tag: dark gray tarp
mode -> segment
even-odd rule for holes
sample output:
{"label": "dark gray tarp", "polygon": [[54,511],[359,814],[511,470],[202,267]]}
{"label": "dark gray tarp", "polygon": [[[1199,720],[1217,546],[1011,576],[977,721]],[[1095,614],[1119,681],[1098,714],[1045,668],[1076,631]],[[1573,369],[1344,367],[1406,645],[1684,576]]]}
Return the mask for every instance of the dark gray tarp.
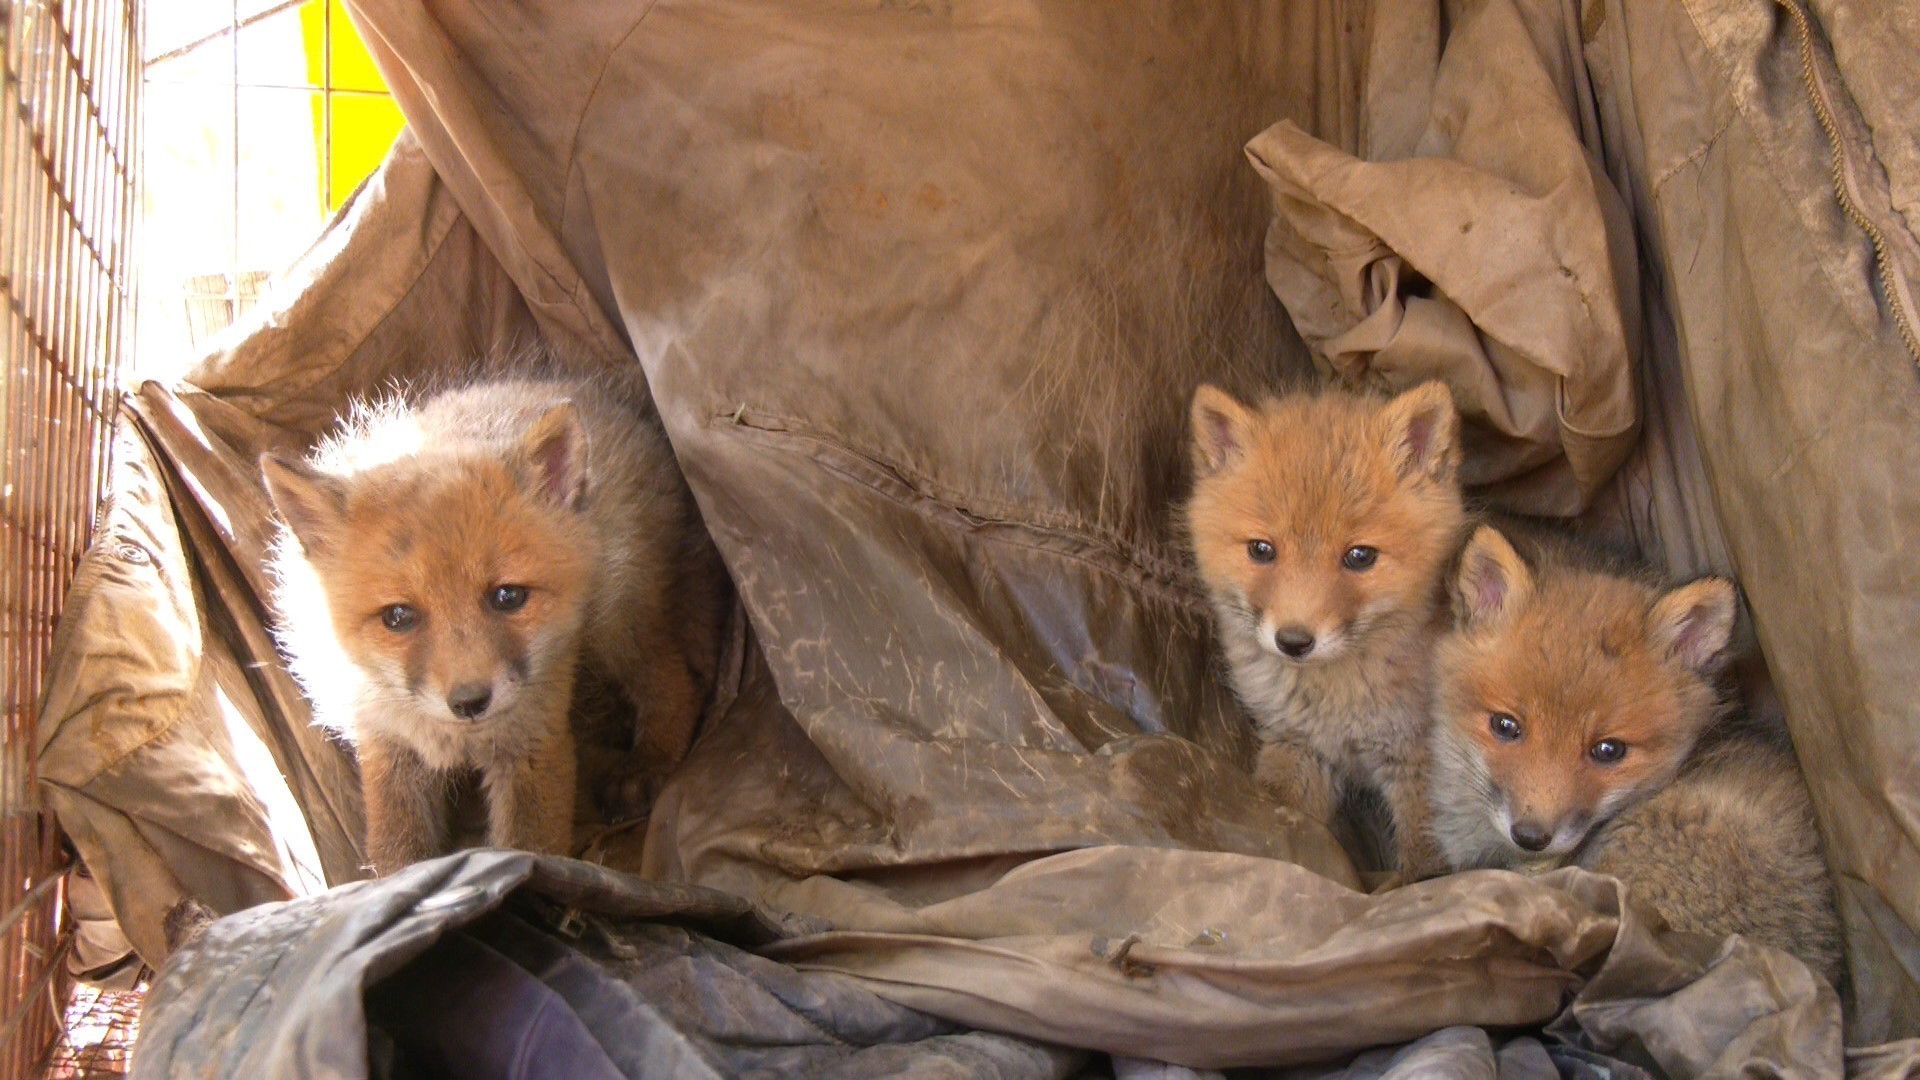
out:
{"label": "dark gray tarp", "polygon": [[138,1071],[148,1075],[291,1076],[594,1076],[993,1075],[1042,1078],[1070,1075],[1085,1053],[971,1031],[887,1002],[842,975],[799,973],[744,950],[805,931],[803,920],[782,919],[729,895],[697,887],[646,882],[577,862],[495,851],[465,853],[312,898],[259,908],[226,920],[179,955],[149,1002]]}
{"label": "dark gray tarp", "polygon": [[[224,911],[360,876],[360,814],[351,758],[313,729],[263,630],[267,512],[254,455],[306,445],[351,396],[536,338],[584,368],[636,364],[740,593],[741,612],[703,735],[644,829],[582,831],[585,856],[650,880],[704,886],[834,927],[759,947],[783,966],[844,975],[883,999],[980,1030],[1203,1067],[1339,1056],[1452,1028],[1543,1024],[1596,1050],[1675,1071],[1834,1071],[1843,1050],[1919,1035],[1920,653],[1920,388],[1914,347],[1913,122],[1912,11],[1860,0],[1797,6],[1753,0],[1436,0],[1267,3],[739,0],[427,4],[358,0],[348,4],[411,125],[391,158],[268,303],[179,382],[132,393],[113,507],[81,573],[40,730],[42,787],[142,957],[166,959],[165,916],[188,897]],[[1845,1016],[1779,953],[1657,934],[1602,878],[1473,874],[1375,894],[1325,829],[1262,798],[1247,779],[1248,730],[1214,671],[1206,618],[1175,531],[1186,400],[1202,379],[1242,392],[1314,375],[1389,386],[1439,374],[1468,414],[1469,475],[1492,504],[1562,514],[1627,539],[1676,573],[1733,572],[1747,591],[1760,650],[1752,698],[1790,726],[1842,895],[1852,975]],[[1848,1060],[1896,1076],[1920,1049],[1892,1043]]]}
{"label": "dark gray tarp", "polygon": [[[1415,887],[1351,900],[1336,923],[1295,924],[1325,937],[1318,947],[1283,941],[1240,944],[1213,927],[1184,943],[1168,912],[1140,919],[1146,888],[1120,889],[1078,915],[1079,933],[1049,935],[1057,962],[1080,969],[1043,992],[1060,999],[1037,1010],[1019,983],[975,985],[972,993],[1005,1031],[1033,1026],[1018,1014],[1079,1007],[1087,1033],[1109,1056],[960,1026],[902,1005],[869,981],[887,970],[912,973],[912,943],[832,929],[817,919],[778,915],[714,889],[641,880],[581,862],[495,850],[464,852],[309,898],[262,906],[224,919],[175,954],[149,1002],[135,1066],[139,1075],[661,1077],[775,1075],[1191,1076],[1152,1060],[1173,1055],[1224,1065],[1331,1060],[1310,1075],[1373,1076],[1636,1077],[1638,1060],[1668,1073],[1735,1072],[1759,1060],[1787,1075],[1835,1075],[1843,1065],[1836,1047],[1794,1047],[1799,1032],[1836,1023],[1834,993],[1803,969],[1788,973],[1753,945],[1667,940],[1660,950],[1636,913],[1617,921],[1579,917],[1617,902],[1617,885],[1576,870],[1561,871],[1557,887],[1517,892],[1468,920]],[[1547,958],[1538,944],[1461,962],[1433,949],[1469,922],[1522,937],[1528,903],[1546,904],[1576,919],[1579,955]],[[1460,997],[1459,1020],[1500,1026],[1558,1010],[1545,1041],[1459,1026],[1430,1030],[1422,1017],[1366,1017],[1365,1002],[1387,987],[1412,998]],[[1027,890],[1144,879],[1118,873],[1135,853],[1112,848],[1041,858],[1014,872]],[[1177,1044],[1156,1020],[1152,997],[1196,998],[1206,988],[1218,996],[1221,1015],[1195,1024],[1216,1040],[1203,1055]],[[1316,982],[1318,1001],[1235,1002],[1236,984]],[[1191,852],[1175,860],[1232,882],[1270,874],[1247,861]],[[967,914],[900,914],[903,921],[939,918],[943,930],[914,944],[931,951],[965,946]],[[1397,1032],[1408,1047],[1353,1054],[1359,1031]],[[1373,956],[1340,961],[1341,978],[1324,972],[1342,939],[1367,940]],[[1298,869],[1277,875],[1307,900],[1335,888]],[[805,962],[824,953],[856,956],[852,977]],[[1669,997],[1619,995],[1653,977]],[[1250,922],[1218,907],[1207,913],[1229,927]],[[1770,989],[1754,976],[1771,970],[1787,977]]]}

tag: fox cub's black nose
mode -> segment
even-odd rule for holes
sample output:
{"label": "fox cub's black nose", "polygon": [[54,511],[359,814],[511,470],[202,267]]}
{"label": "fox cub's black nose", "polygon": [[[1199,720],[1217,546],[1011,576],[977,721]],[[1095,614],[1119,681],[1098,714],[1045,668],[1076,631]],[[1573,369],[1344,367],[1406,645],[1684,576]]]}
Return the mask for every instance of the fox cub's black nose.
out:
{"label": "fox cub's black nose", "polygon": [[457,716],[463,719],[474,719],[486,711],[491,701],[491,686],[484,683],[467,683],[454,686],[449,693],[447,700],[448,707]]}
{"label": "fox cub's black nose", "polygon": [[1313,635],[1303,627],[1292,626],[1278,629],[1275,634],[1276,646],[1286,655],[1293,658],[1303,658],[1311,652],[1315,643]]}
{"label": "fox cub's black nose", "polygon": [[1552,837],[1551,833],[1536,826],[1525,822],[1517,822],[1510,828],[1513,841],[1525,850],[1537,852],[1543,850],[1550,844]]}

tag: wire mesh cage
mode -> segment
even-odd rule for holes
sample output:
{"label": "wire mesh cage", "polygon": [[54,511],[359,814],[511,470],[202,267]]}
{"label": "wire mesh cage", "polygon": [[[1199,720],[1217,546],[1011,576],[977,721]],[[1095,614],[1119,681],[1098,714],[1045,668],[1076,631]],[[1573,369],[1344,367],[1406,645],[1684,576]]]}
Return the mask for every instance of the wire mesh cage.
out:
{"label": "wire mesh cage", "polygon": [[5,814],[0,849],[0,1061],[6,1077],[33,1075],[49,1066],[61,1041],[65,958],[72,941],[62,922],[63,859],[58,833],[38,808],[33,775],[37,702],[63,597],[89,536],[105,476],[119,381],[131,343],[138,115],[140,10],[136,0],[0,0],[0,323],[0,656],[0,699],[4,704],[4,749],[0,753],[0,794]]}

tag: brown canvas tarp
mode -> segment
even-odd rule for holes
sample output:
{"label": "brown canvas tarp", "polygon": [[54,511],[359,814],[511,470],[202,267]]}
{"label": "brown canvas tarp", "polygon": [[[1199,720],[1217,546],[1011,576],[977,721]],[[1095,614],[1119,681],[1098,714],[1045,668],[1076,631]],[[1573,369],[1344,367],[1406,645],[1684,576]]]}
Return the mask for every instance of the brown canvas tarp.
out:
{"label": "brown canvas tarp", "polygon": [[[880,996],[974,1026],[1197,1066],[1321,1060],[1450,1026],[1556,1023],[1597,1049],[1677,1072],[1840,1069],[1840,1004],[1782,954],[1658,932],[1605,878],[1474,874],[1373,894],[1324,828],[1261,799],[1246,778],[1247,730],[1212,666],[1205,611],[1184,568],[1170,509],[1182,486],[1184,404],[1202,379],[1243,391],[1320,374],[1392,386],[1440,374],[1471,419],[1470,474],[1493,503],[1571,516],[1629,539],[1673,570],[1736,573],[1814,795],[1845,910],[1852,978],[1845,1034],[1855,1046],[1920,1035],[1920,808],[1914,805],[1920,495],[1920,376],[1901,330],[1913,317],[1913,64],[1883,47],[1912,17],[1863,2],[1798,8],[1729,0],[1199,4],[642,2],[434,5],[349,3],[411,126],[388,162],[262,313],[175,385],[134,392],[114,508],[84,570],[42,726],[44,789],[143,957],[165,959],[164,917],[188,895],[225,910],[281,894],[308,868],[331,883],[358,875],[359,814],[351,761],[313,729],[262,628],[267,505],[250,465],[260,450],[303,446],[349,396],[537,336],[579,366],[641,364],[680,463],[739,589],[743,616],[705,733],[644,831],[597,835],[590,855],[651,878],[710,886],[834,926],[768,947],[782,962],[854,975]],[[1848,1060],[1893,1075],[1916,1051],[1893,1045]],[[274,813],[276,772],[301,815]]]}

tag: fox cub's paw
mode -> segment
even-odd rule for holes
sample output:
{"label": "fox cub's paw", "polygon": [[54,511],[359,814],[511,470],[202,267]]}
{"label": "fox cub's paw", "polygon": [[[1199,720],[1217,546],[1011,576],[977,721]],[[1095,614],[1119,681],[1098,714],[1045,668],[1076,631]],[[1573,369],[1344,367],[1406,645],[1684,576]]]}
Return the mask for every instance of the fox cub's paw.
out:
{"label": "fox cub's paw", "polygon": [[596,793],[597,802],[606,824],[616,824],[644,819],[650,816],[652,806],[670,775],[644,755],[634,754],[602,782]]}

